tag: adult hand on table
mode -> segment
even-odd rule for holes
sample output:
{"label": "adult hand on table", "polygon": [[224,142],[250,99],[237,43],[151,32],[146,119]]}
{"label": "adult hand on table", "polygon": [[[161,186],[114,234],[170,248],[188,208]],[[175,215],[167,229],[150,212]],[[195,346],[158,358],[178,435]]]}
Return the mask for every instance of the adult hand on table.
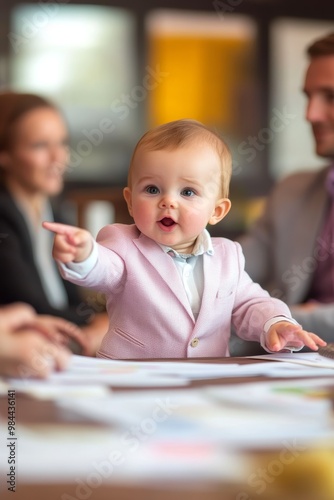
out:
{"label": "adult hand on table", "polygon": [[64,346],[62,338],[57,336],[61,334],[58,328],[62,327],[66,330],[69,325],[64,326],[58,320],[58,318],[39,317],[31,306],[25,304],[18,303],[0,308],[0,374],[6,376],[13,376],[45,378],[54,370],[63,370],[67,365],[71,355],[70,351]]}

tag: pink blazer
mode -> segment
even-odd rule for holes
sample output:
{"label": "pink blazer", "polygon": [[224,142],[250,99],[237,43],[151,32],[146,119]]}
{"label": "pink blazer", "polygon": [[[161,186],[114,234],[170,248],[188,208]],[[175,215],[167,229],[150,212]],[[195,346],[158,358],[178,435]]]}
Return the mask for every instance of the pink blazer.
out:
{"label": "pink blazer", "polygon": [[283,302],[273,298],[257,284],[252,281],[244,269],[244,258],[239,244],[224,238],[212,238],[214,255],[203,254],[204,289],[200,311],[196,322],[190,307],[182,282],[172,258],[161,249],[154,241],[140,233],[135,225],[112,224],[105,227],[100,231],[97,237],[99,257],[98,262],[85,278],[75,279],[70,270],[61,270],[63,277],[83,286],[94,288],[106,294],[109,328],[97,353],[99,357],[118,359],[141,358],[220,357],[229,356],[228,345],[232,323],[240,337],[258,342],[265,322],[275,316],[282,315],[291,318],[289,309]]}

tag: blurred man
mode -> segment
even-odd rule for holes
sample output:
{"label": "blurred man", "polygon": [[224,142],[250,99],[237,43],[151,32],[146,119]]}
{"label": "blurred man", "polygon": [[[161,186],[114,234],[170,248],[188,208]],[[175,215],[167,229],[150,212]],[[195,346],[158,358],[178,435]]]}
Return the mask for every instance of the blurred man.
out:
{"label": "blurred man", "polygon": [[307,49],[309,64],[305,75],[304,90],[307,99],[306,118],[311,125],[317,155],[328,159],[328,166],[319,171],[295,173],[278,183],[269,197],[263,214],[247,234],[240,240],[246,259],[246,269],[252,278],[257,281],[273,295],[285,301],[290,307],[293,316],[306,330],[315,332],[328,342],[334,342],[334,32],[311,44]]}

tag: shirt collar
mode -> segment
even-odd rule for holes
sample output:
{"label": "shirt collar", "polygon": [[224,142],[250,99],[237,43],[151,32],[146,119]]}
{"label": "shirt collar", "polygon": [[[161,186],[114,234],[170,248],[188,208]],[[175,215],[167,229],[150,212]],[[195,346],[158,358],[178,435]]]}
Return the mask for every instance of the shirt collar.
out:
{"label": "shirt collar", "polygon": [[[205,228],[202,233],[197,237],[192,254],[192,256],[197,256],[202,255],[206,252],[209,256],[214,254],[211,237],[208,231]],[[159,244],[163,251],[174,257],[181,257],[182,255],[170,247],[165,245]]]}

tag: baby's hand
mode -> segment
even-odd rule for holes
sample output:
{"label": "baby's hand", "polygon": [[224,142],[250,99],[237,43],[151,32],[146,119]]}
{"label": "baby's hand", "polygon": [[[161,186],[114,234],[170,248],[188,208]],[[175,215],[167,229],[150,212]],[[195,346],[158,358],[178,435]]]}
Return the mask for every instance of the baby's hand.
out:
{"label": "baby's hand", "polygon": [[53,258],[63,263],[84,261],[91,253],[93,246],[93,240],[91,234],[87,231],[74,226],[50,222],[43,222],[43,227],[48,230],[52,231],[56,234],[53,249]]}
{"label": "baby's hand", "polygon": [[275,352],[283,349],[286,347],[301,347],[306,346],[313,350],[317,350],[318,346],[325,346],[326,342],[316,335],[316,334],[303,330],[301,326],[292,324],[292,323],[285,321],[279,321],[271,326],[267,334],[266,345],[268,349]]}

